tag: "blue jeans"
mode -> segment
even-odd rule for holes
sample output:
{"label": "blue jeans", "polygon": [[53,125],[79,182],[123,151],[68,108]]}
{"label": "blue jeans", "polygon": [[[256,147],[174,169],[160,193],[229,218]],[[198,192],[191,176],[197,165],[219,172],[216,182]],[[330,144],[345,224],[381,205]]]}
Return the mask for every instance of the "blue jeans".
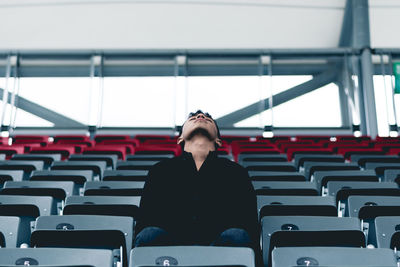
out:
{"label": "blue jeans", "polygon": [[[179,241],[174,239],[168,232],[161,228],[157,227],[146,227],[139,233],[137,235],[134,242],[134,247],[147,246],[163,246],[180,245],[184,245],[179,243]],[[252,247],[251,239],[246,231],[242,229],[238,228],[229,228],[221,233],[210,245],[215,246],[245,247]]]}

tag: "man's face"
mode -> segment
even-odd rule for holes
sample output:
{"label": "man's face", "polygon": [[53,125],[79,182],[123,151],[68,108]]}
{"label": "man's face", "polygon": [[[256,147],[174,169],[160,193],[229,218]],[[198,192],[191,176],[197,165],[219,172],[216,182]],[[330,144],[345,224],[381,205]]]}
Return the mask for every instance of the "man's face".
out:
{"label": "man's face", "polygon": [[210,141],[218,140],[218,133],[216,125],[214,121],[208,113],[197,112],[195,113],[190,113],[189,117],[183,126],[181,138],[184,140],[189,140],[196,134],[200,133],[207,136]]}

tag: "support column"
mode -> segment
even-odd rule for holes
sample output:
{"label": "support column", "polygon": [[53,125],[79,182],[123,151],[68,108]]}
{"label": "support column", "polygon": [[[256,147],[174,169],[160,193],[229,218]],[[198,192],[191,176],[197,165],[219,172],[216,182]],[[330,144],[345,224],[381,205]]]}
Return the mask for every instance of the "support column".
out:
{"label": "support column", "polygon": [[372,57],[370,45],[370,34],[369,19],[368,0],[352,0],[353,20],[353,47],[356,48],[361,49],[360,63],[361,71],[360,69],[361,79],[361,88],[359,97],[362,104],[360,107],[362,107],[365,115],[361,117],[361,123],[366,122],[361,127],[363,135],[368,135],[374,138],[378,135],[377,118],[374,94],[373,77],[373,70]]}

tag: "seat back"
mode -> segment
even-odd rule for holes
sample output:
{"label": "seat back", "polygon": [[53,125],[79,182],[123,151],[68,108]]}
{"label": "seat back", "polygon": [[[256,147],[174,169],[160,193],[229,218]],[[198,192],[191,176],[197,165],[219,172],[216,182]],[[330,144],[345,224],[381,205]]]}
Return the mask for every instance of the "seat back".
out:
{"label": "seat back", "polygon": [[164,247],[141,247],[135,248],[131,251],[130,262],[130,267],[153,266],[162,265],[166,266],[169,265],[192,266],[238,266],[255,267],[255,259],[253,250],[249,248],[229,247],[194,246],[166,246]]}

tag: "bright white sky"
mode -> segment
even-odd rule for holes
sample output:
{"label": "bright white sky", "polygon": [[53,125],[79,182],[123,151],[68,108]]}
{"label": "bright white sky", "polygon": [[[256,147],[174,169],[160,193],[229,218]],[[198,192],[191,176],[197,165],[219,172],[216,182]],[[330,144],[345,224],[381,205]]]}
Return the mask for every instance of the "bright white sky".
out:
{"label": "bright white sky", "polygon": [[[229,113],[267,97],[272,93],[276,94],[294,86],[309,80],[312,76],[274,76],[271,83],[268,77],[261,78],[257,76],[231,76],[220,77],[191,77],[187,78],[161,77],[128,77],[104,78],[104,93],[102,111],[100,113],[100,100],[98,81],[92,82],[90,78],[24,78],[20,80],[20,96],[85,124],[94,123],[107,127],[169,127],[182,124],[189,112],[201,109],[210,113],[214,118],[218,118]],[[332,83],[319,89],[276,107],[272,111],[265,111],[261,115],[256,115],[235,124],[235,127],[261,127],[272,122],[275,127],[341,127],[339,95],[337,86]],[[379,129],[380,135],[388,135],[388,121],[394,121],[394,115],[391,111],[390,93],[385,95],[383,80],[381,76],[374,77]],[[16,126],[52,126],[52,124],[26,112],[17,110]],[[391,91],[390,78],[387,75],[386,90]],[[4,79],[0,79],[0,87],[5,88]],[[6,115],[5,121],[10,121],[10,115]],[[9,89],[14,82],[10,80]]]}

